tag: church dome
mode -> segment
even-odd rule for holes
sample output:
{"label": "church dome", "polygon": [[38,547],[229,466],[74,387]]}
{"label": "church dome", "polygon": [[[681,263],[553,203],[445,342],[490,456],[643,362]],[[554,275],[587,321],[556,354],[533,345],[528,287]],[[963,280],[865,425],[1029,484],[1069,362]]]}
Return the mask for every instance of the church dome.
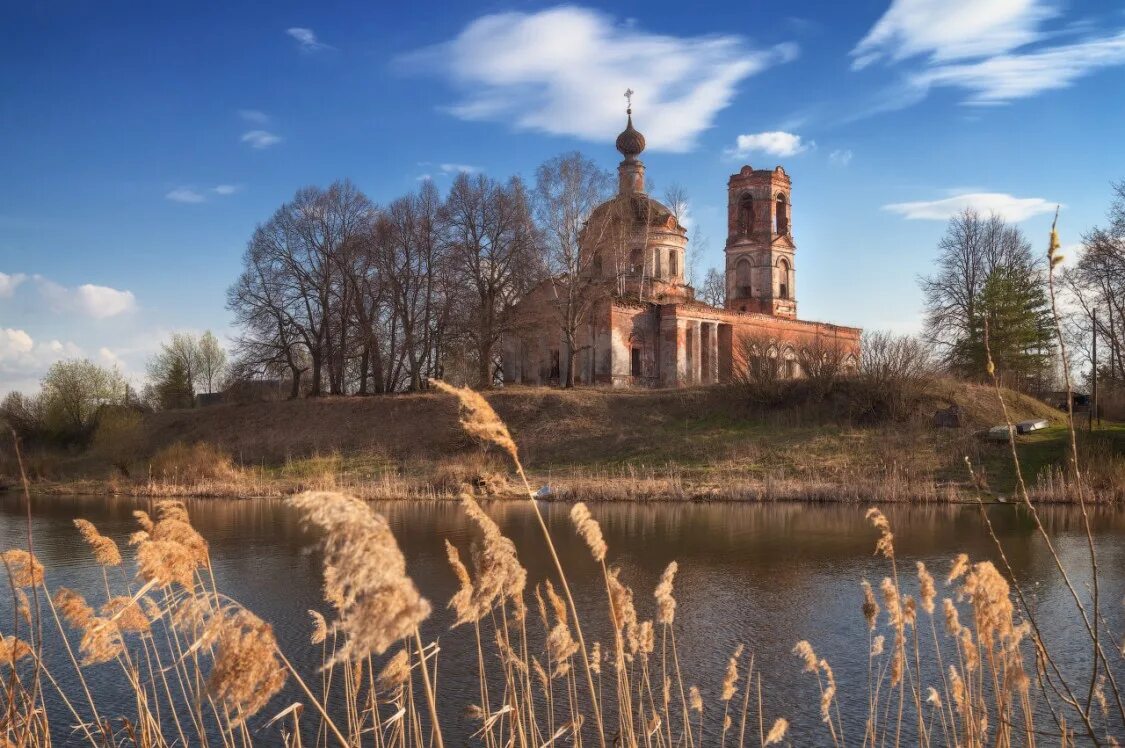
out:
{"label": "church dome", "polygon": [[632,193],[613,197],[593,210],[588,223],[598,223],[603,220],[627,220],[635,226],[647,226],[665,228],[686,235],[686,231],[668,208],[658,201],[643,193]]}
{"label": "church dome", "polygon": [[616,140],[616,149],[625,156],[626,160],[634,160],[645,148],[645,139],[642,133],[634,128],[631,118],[631,109],[627,111],[628,116],[627,127],[618,136]]}

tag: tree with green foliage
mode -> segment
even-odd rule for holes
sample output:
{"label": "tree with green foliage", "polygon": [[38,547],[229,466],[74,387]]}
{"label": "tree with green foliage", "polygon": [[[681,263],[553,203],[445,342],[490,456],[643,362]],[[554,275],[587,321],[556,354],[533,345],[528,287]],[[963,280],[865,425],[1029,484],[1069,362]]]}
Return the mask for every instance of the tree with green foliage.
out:
{"label": "tree with green foliage", "polygon": [[194,407],[194,391],[190,371],[186,362],[178,357],[171,357],[162,367],[159,375],[153,383],[154,405],[162,410],[168,410]]}
{"label": "tree with green foliage", "polygon": [[46,428],[55,437],[65,441],[85,439],[93,428],[98,410],[107,405],[124,404],[127,390],[125,380],[117,370],[104,368],[84,359],[78,360],[58,361],[51,366],[42,381],[42,404]]}
{"label": "tree with green foliage", "polygon": [[976,312],[967,334],[958,341],[953,351],[952,360],[955,369],[967,377],[975,378],[986,375],[989,352],[997,374],[1006,385],[1023,390],[1034,388],[1048,371],[1052,361],[1054,331],[1049,301],[1038,277],[1015,268],[1001,266],[993,269],[986,278],[976,303]]}

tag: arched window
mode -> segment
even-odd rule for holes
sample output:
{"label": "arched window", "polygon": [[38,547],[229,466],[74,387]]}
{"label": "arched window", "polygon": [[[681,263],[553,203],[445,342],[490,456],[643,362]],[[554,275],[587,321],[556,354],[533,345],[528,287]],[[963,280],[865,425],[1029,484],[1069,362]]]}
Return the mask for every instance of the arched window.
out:
{"label": "arched window", "polygon": [[642,250],[639,248],[634,248],[630,253],[629,265],[630,265],[630,273],[638,274],[642,272]]}
{"label": "arched window", "polygon": [[744,257],[737,262],[735,270],[735,288],[734,290],[736,298],[749,298],[752,296],[751,287],[751,266],[749,260]]}
{"label": "arched window", "polygon": [[601,278],[603,274],[603,270],[602,257],[600,253],[595,253],[592,264],[592,275],[596,278]]}
{"label": "arched window", "polygon": [[784,194],[779,193],[776,200],[775,219],[775,226],[776,233],[780,235],[788,235],[789,231],[789,224],[788,205]]}
{"label": "arched window", "polygon": [[754,221],[754,210],[753,199],[750,193],[745,193],[740,197],[738,212],[738,230],[741,235],[748,235],[752,233]]}
{"label": "arched window", "polygon": [[778,298],[783,299],[790,299],[790,287],[789,283],[790,275],[790,267],[786,259],[782,258],[778,260]]}
{"label": "arched window", "polygon": [[678,273],[676,250],[669,250],[668,255],[668,273],[670,278],[674,278]]}

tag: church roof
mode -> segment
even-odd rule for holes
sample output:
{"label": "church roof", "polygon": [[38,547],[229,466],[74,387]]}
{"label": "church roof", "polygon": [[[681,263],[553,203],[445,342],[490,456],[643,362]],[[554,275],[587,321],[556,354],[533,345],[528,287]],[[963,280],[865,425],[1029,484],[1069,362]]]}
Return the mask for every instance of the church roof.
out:
{"label": "church roof", "polygon": [[634,192],[635,193],[618,194],[593,210],[589,222],[620,217],[629,217],[634,224],[642,224],[646,223],[650,226],[659,226],[678,230],[686,233],[686,229],[678,222],[667,207],[647,194]]}

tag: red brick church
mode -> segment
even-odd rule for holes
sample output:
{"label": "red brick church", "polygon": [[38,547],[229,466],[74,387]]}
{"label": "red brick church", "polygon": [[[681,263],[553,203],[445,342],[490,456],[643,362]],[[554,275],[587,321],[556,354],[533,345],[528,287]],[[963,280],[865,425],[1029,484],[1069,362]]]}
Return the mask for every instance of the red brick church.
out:
{"label": "red brick church", "polygon": [[[762,349],[784,377],[798,377],[810,351],[835,351],[846,369],[854,369],[858,362],[860,329],[797,319],[795,245],[792,234],[792,181],[781,166],[765,171],[745,166],[728,180],[728,235],[725,247],[726,305],[722,309],[697,301],[684,276],[687,233],[670,210],[645,192],[645,167],[638,157],[645,148],[644,136],[633,127],[630,109],[627,127],[617,138],[616,148],[624,157],[618,168],[618,193],[591,213],[579,241],[582,282],[588,285],[587,308],[576,331],[575,383],[620,386],[672,387],[730,381],[745,363],[746,351]],[[548,279],[512,307],[516,328],[503,345],[503,370],[506,383],[555,384],[566,381],[567,349],[559,315],[556,282]]]}

